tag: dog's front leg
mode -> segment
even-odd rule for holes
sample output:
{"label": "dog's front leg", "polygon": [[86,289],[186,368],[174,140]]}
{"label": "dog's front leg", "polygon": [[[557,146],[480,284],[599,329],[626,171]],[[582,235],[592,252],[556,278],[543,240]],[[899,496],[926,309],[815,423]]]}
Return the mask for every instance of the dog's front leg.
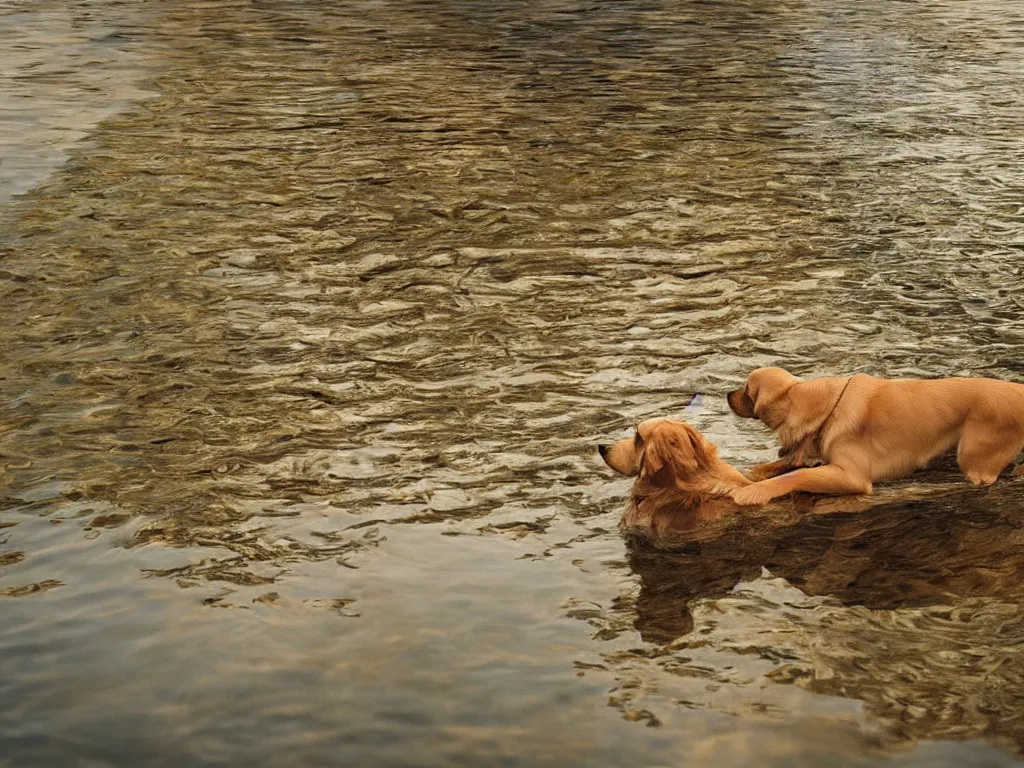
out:
{"label": "dog's front leg", "polygon": [[746,475],[755,482],[769,479],[793,470],[795,466],[792,461],[787,458],[783,458],[778,460],[757,465],[746,471]]}
{"label": "dog's front leg", "polygon": [[776,461],[760,464],[748,470],[747,474],[752,480],[757,481],[767,480],[800,468],[818,466],[824,463],[818,451],[818,447],[813,438],[806,438],[791,446],[785,446],[779,449],[779,457]]}
{"label": "dog's front leg", "polygon": [[816,467],[798,469],[776,477],[758,482],[735,490],[730,494],[736,503],[743,506],[755,506],[765,504],[775,498],[799,491],[837,495],[854,494],[870,494],[872,490],[871,478],[862,473],[846,469],[837,465],[829,464]]}

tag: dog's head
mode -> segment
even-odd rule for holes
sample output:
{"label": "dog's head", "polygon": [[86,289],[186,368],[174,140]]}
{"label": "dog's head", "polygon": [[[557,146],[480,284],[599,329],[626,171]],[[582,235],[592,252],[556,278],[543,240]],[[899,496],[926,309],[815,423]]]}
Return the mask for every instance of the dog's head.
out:
{"label": "dog's head", "polygon": [[758,368],[750,373],[743,389],[733,391],[727,394],[727,401],[732,411],[741,417],[758,419],[774,429],[784,422],[788,411],[786,393],[800,380],[782,368]]}
{"label": "dog's head", "polygon": [[662,418],[646,420],[638,426],[634,437],[618,441],[610,446],[599,444],[598,449],[605,463],[615,471],[628,476],[635,476],[655,486],[678,485],[712,469],[716,454],[716,450],[697,429],[682,421]]}

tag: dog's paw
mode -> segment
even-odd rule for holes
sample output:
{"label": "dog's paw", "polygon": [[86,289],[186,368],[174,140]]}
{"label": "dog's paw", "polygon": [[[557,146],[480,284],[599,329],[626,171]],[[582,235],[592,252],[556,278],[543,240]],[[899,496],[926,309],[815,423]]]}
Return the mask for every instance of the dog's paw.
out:
{"label": "dog's paw", "polygon": [[767,504],[772,498],[770,491],[762,487],[755,484],[736,489],[731,494],[733,501],[741,506],[761,506]]}

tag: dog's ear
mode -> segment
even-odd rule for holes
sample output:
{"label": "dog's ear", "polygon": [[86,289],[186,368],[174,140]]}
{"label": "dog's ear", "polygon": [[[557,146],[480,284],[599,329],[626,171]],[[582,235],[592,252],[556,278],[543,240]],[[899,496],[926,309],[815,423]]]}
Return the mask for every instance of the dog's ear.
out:
{"label": "dog's ear", "polygon": [[744,389],[736,392],[738,402],[734,404],[730,399],[730,404],[738,415],[750,416],[763,422],[771,428],[775,430],[786,417],[786,409],[788,402],[784,395],[800,381],[786,370],[778,368],[760,368],[753,371],[748,377]]}
{"label": "dog's ear", "polygon": [[659,437],[657,429],[652,429],[645,434],[640,435],[643,440],[642,454],[640,460],[640,479],[657,486],[666,486],[672,484],[671,469],[667,455],[667,446]]}
{"label": "dog's ear", "polygon": [[682,483],[691,480],[700,473],[710,471],[715,457],[715,449],[698,430],[683,422],[664,420],[655,425],[644,436],[644,453],[641,477],[655,485],[664,486]]}

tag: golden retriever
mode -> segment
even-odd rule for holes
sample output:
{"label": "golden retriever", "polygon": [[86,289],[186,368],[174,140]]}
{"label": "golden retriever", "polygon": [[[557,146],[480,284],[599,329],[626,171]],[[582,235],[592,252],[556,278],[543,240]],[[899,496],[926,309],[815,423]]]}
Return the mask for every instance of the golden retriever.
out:
{"label": "golden retriever", "polygon": [[775,432],[781,443],[779,460],[754,467],[749,475],[759,482],[736,489],[731,495],[739,505],[761,505],[777,497],[797,491],[831,494],[870,494],[876,481],[903,477],[956,446],[958,464],[968,480],[977,485],[990,485],[1024,448],[1024,384],[982,378],[908,379],[885,379],[864,374],[801,380],[781,368],[759,368],[750,373],[743,389],[728,393],[728,404],[736,415],[760,420]]}
{"label": "golden retriever", "polygon": [[685,422],[666,418],[656,418],[645,421],[638,426],[634,437],[618,441],[614,445],[598,445],[600,456],[610,468],[621,474],[638,478],[631,489],[630,502],[625,521],[627,525],[653,525],[679,514],[694,514],[715,500],[724,500],[728,507],[736,509],[729,495],[736,489],[752,483],[741,472],[719,458],[716,447],[704,438],[701,432]]}

